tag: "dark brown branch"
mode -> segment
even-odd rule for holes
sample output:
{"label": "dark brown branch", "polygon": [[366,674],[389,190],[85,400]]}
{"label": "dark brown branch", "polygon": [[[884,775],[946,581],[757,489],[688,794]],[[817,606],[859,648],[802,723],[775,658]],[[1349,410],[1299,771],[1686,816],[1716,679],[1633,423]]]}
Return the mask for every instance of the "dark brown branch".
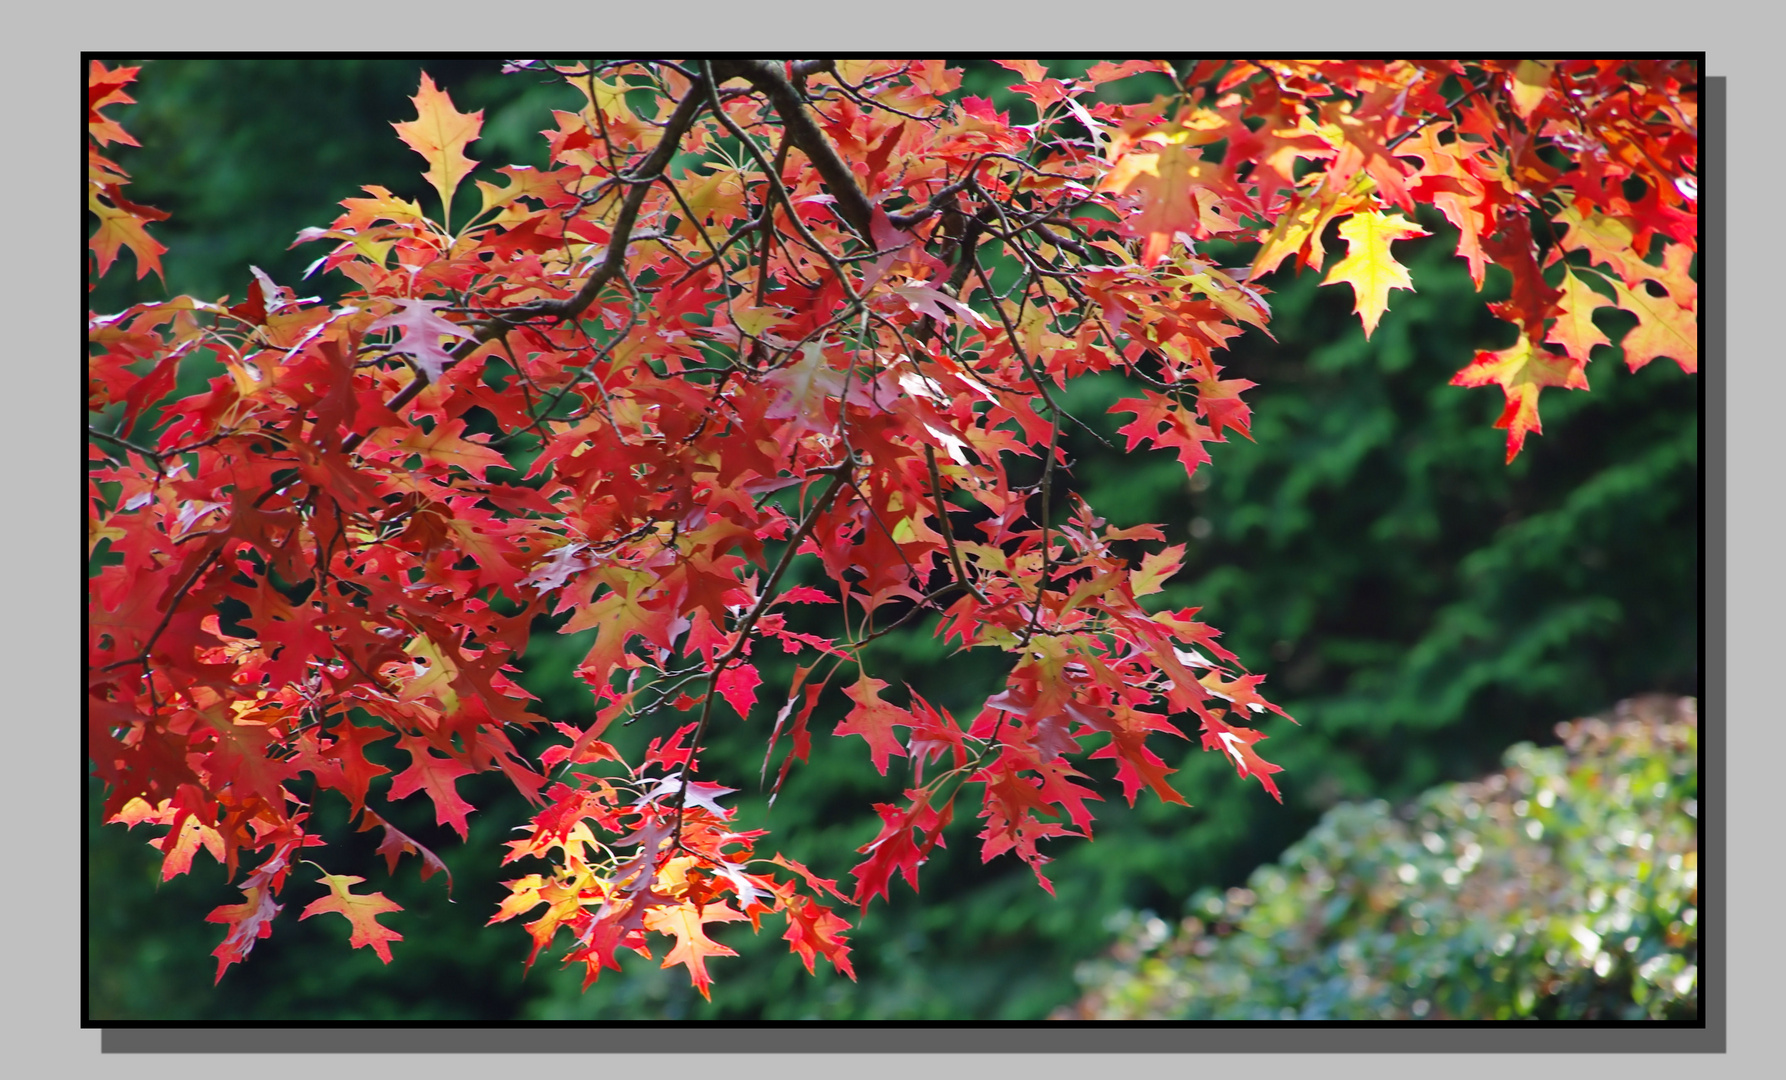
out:
{"label": "dark brown branch", "polygon": [[[799,218],[797,210],[780,177],[752,138],[727,115],[716,96],[716,87],[721,78],[716,72],[707,87],[716,116],[732,135],[738,139],[764,172],[768,185],[782,203],[792,226],[806,245],[825,259],[839,286],[852,301],[860,303],[837,257],[816,238]],[[714,70],[703,60],[703,70]],[[798,137],[794,136],[795,143],[799,146]]]}
{"label": "dark brown branch", "polygon": [[759,60],[742,60],[714,64],[715,80],[722,81],[729,76],[743,77],[767,96],[793,142],[809,158],[836,202],[835,207],[840,217],[865,241],[871,242],[872,205],[855,180],[853,172],[815,122],[796,88],[790,83],[778,62]]}

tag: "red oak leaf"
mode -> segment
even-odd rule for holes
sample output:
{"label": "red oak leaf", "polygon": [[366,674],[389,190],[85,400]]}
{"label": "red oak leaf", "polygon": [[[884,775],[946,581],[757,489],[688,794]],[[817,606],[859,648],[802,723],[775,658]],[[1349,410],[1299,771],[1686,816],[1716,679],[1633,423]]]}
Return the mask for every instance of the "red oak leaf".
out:
{"label": "red oak leaf", "polygon": [[1210,714],[1203,719],[1202,743],[1205,750],[1221,750],[1234,761],[1238,774],[1243,778],[1250,775],[1258,779],[1267,792],[1282,804],[1282,796],[1270,775],[1282,771],[1281,767],[1259,758],[1253,748],[1254,744],[1269,737],[1256,730],[1230,725]]}
{"label": "red oak leaf", "polygon": [[860,735],[868,742],[875,766],[882,775],[886,774],[890,756],[906,756],[906,751],[893,729],[895,725],[914,727],[917,723],[909,712],[880,699],[879,692],[887,687],[886,682],[865,675],[843,692],[856,704],[834,731],[835,736]]}
{"label": "red oak leaf", "polygon": [[661,966],[667,968],[679,963],[687,965],[692,983],[704,998],[710,999],[711,978],[704,967],[707,956],[737,956],[735,951],[708,938],[703,930],[706,923],[737,921],[747,918],[724,904],[711,903],[698,907],[690,902],[672,906],[656,906],[644,912],[644,924],[647,928],[676,938],[676,944],[665,957]]}
{"label": "red oak leaf", "polygon": [[450,825],[465,839],[469,839],[466,815],[476,809],[459,796],[455,788],[455,780],[474,771],[453,758],[434,756],[425,740],[411,735],[403,735],[397,745],[412,756],[412,767],[394,777],[389,795],[394,801],[405,798],[424,789],[435,805],[437,824]]}
{"label": "red oak leaf", "polygon": [[1388,306],[1388,293],[1393,289],[1413,290],[1413,284],[1405,268],[1395,260],[1389,248],[1393,241],[1430,234],[1401,216],[1368,211],[1353,214],[1339,225],[1340,236],[1348,242],[1348,255],[1329,270],[1323,285],[1342,281],[1352,285],[1355,293],[1355,311],[1359,316],[1368,340]]}
{"label": "red oak leaf", "polygon": [[1527,432],[1542,432],[1538,409],[1538,397],[1544,387],[1560,386],[1570,389],[1588,389],[1584,362],[1537,348],[1523,334],[1512,347],[1498,352],[1479,351],[1473,362],[1452,377],[1451,386],[1475,387],[1495,383],[1503,388],[1507,400],[1505,408],[1494,426],[1508,430],[1506,461],[1511,462],[1521,450]]}

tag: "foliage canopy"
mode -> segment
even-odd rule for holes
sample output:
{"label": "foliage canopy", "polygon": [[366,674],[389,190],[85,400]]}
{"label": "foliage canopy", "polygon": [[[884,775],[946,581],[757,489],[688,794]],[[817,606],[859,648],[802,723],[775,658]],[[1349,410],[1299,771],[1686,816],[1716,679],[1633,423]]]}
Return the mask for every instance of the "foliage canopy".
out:
{"label": "foliage canopy", "polygon": [[[491,923],[529,916],[530,962],[567,932],[587,982],[660,942],[706,995],[713,924],[779,915],[792,953],[852,973],[843,910],[911,884],[962,806],[978,810],[982,859],[1012,852],[1050,889],[1041,842],[1093,831],[1085,762],[1109,761],[1125,798],[1184,802],[1148,736],[1184,736],[1174,717],[1195,719],[1202,746],[1281,799],[1255,720],[1281,711],[1193,608],[1155,609],[1185,553],[1154,527],[1112,528],[1067,488],[1065,391],[1081,376],[1122,373],[1136,390],[1115,404],[1126,449],[1169,448],[1193,475],[1231,431],[1250,439],[1249,379],[1224,379],[1214,356],[1246,326],[1269,327],[1266,277],[1287,261],[1322,270],[1330,224],[1348,247],[1325,280],[1349,285],[1367,334],[1410,280],[1392,251],[1419,203],[1441,210],[1478,287],[1491,264],[1513,275],[1512,295],[1492,310],[1519,332],[1513,347],[1476,354],[1452,382],[1503,388],[1508,461],[1538,425],[1544,387],[1585,388],[1597,309],[1616,307],[1637,319],[1621,343],[1632,370],[1661,355],[1696,370],[1696,67],[1671,61],[1204,63],[1182,73],[1155,62],[1104,63],[1068,82],[1030,61],[1008,63],[1035,115],[1024,123],[959,90],[960,74],[941,62],[726,61],[512,65],[570,82],[585,105],[552,116],[549,168],[486,171],[465,152],[481,128],[424,74],[399,137],[425,160],[439,213],[376,186],[298,241],[329,244],[311,271],[338,271],[356,286],[339,304],[306,299],[257,270],[241,302],[155,301],[89,319],[89,748],[112,821],[165,825],[163,878],[187,871],[201,847],[227,866],[244,899],[216,908],[218,979],[272,931],[290,871],[325,844],[310,815],[323,790],[341,795],[393,869],[406,854],[430,877],[445,863],[369,801],[427,795],[438,824],[468,834],[461,777],[499,772],[537,809],[503,863],[526,861]],[[717,713],[768,723],[759,779],[777,792],[809,750],[819,694],[834,684],[851,703],[834,733],[861,737],[878,772],[909,768],[910,784],[861,846],[851,888],[758,845],[767,832],[739,819],[700,760]],[[929,616],[948,646],[1006,653],[1006,684],[965,721],[865,669],[862,648],[898,625]],[[160,269],[154,210],[123,195],[129,176],[101,152],[132,138],[107,115],[137,71],[93,64],[89,82],[89,202],[96,275],[130,249],[140,278]],[[539,616],[596,637],[577,670],[597,704],[592,718],[540,717],[510,677]],[[391,957],[393,902],[317,865],[328,893],[303,911],[347,916],[354,944]],[[685,710],[695,715],[630,759],[614,747],[613,727]],[[1169,76],[1172,92],[1134,105],[1098,99],[1100,85]],[[178,370],[207,357],[223,368],[203,393],[174,399]],[[757,660],[770,648],[799,659],[789,686],[764,690]],[[1223,269],[1203,252],[1246,244],[1251,265]],[[407,767],[387,769],[366,748],[391,740]],[[560,738],[537,751],[514,740],[537,730]]]}

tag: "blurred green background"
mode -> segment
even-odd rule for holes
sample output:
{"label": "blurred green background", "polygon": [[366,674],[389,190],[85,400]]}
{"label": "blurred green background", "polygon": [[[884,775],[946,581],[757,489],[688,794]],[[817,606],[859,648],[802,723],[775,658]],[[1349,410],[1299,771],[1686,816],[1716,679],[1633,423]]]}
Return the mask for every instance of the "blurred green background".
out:
{"label": "blurred green background", "polygon": [[[903,886],[853,919],[854,984],[823,965],[810,977],[768,920],[760,937],[734,925],[715,935],[741,955],[713,961],[714,1001],[704,1003],[682,974],[633,957],[586,992],[547,956],[523,979],[528,940],[516,922],[484,929],[507,880],[537,867],[496,865],[527,808],[499,776],[466,778],[460,791],[479,808],[463,846],[413,798],[376,808],[446,857],[456,885],[418,881],[409,862],[389,878],[365,834],[323,850],[330,872],[359,872],[406,908],[385,921],[404,935],[391,966],[348,946],[336,919],[295,920],[318,888],[303,870],[288,883],[275,933],[213,988],[216,927],[203,914],[240,897],[206,855],[189,875],[162,884],[147,830],[97,825],[98,788],[91,787],[88,846],[88,1015],[92,1021],[810,1019],[1040,1019],[1080,995],[1074,971],[1118,942],[1126,911],[1180,912],[1199,890],[1239,887],[1343,801],[1402,803],[1437,785],[1484,776],[1514,743],[1555,744],[1554,724],[1647,691],[1699,695],[1699,382],[1664,360],[1632,375],[1604,348],[1590,367],[1591,393],[1546,393],[1543,432],[1505,466],[1500,393],[1446,385],[1478,348],[1505,348],[1512,332],[1484,310],[1508,288],[1498,270],[1477,295],[1441,216],[1420,216],[1433,236],[1396,245],[1419,291],[1397,293],[1371,342],[1363,340],[1348,291],[1287,270],[1268,281],[1276,342],[1251,331],[1228,351],[1226,377],[1253,379],[1254,441],[1225,444],[1190,484],[1171,453],[1115,454],[1078,431],[1067,439],[1077,488],[1114,526],[1156,522],[1190,554],[1165,601],[1197,607],[1301,727],[1271,720],[1263,755],[1283,766],[1284,806],[1193,743],[1156,741],[1191,809],[1145,800],[1129,810],[1105,762],[1086,766],[1101,786],[1094,840],[1052,843],[1053,898],[1012,858],[981,865],[973,821],[961,819],[923,870],[921,896]],[[340,296],[343,278],[298,279],[323,245],[286,250],[299,228],[326,224],[365,183],[428,199],[419,159],[391,132],[426,69],[464,111],[485,109],[484,137],[469,152],[487,165],[544,164],[539,130],[579,95],[526,74],[501,76],[498,61],[448,57],[150,61],[117,116],[143,145],[113,155],[133,175],[132,198],[172,213],[153,232],[167,247],[168,292],[241,298],[252,263],[305,295]],[[854,741],[822,737],[842,700],[828,695],[815,718],[814,749],[765,818],[781,851],[841,880],[879,827],[869,804],[895,798],[905,776],[879,777]],[[1002,672],[999,655],[950,657],[922,627],[876,642],[869,669],[961,714],[975,709]],[[756,784],[764,737],[793,667],[771,651],[760,656],[766,709],[715,733],[705,763],[747,815],[763,810]],[[539,713],[576,722],[589,718],[589,694],[569,673],[589,642],[542,627],[524,663]],[[1121,420],[1102,411],[1134,390],[1112,375],[1071,384],[1063,404],[1111,437]],[[164,295],[154,277],[137,283],[128,255],[89,297],[96,312]],[[973,65],[965,88],[1012,109],[1002,69]],[[327,797],[315,812],[338,837],[349,828],[341,800]],[[676,724],[656,717],[625,733],[640,742]],[[1210,246],[1218,263],[1245,264],[1248,255]],[[1082,71],[1091,61],[1046,61],[1060,75]],[[1627,316],[1601,313],[1615,343]],[[1137,78],[1109,89],[1152,96]]]}

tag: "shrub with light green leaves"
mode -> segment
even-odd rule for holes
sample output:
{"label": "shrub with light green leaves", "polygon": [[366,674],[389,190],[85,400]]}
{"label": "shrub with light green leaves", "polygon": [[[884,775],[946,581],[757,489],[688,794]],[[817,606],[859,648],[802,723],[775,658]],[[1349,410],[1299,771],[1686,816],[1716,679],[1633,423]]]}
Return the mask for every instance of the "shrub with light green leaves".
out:
{"label": "shrub with light green leaves", "polygon": [[1558,725],[1564,745],[1542,749],[1523,742],[1507,751],[1504,770],[1478,782],[1439,785],[1398,811],[1381,801],[1337,805],[1278,861],[1254,871],[1245,888],[1198,892],[1176,932],[1153,913],[1128,914],[1114,954],[1080,970],[1086,995],[1056,1019],[1694,1019],[1698,1014],[1697,711],[1695,699],[1654,696],[1623,702],[1608,715]]}

